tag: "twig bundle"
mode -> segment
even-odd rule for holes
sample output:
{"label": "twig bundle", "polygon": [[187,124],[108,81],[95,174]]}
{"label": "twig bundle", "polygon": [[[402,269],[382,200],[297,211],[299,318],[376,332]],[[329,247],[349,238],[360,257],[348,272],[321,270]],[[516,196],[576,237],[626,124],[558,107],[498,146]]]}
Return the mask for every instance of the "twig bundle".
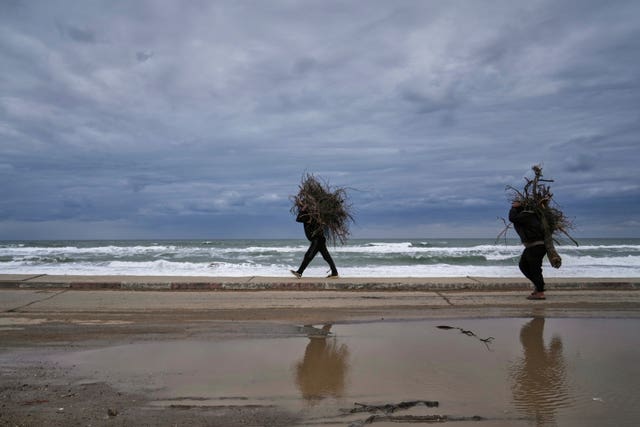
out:
{"label": "twig bundle", "polygon": [[[558,269],[561,265],[561,258],[554,247],[555,236],[562,234],[570,239],[577,247],[578,243],[567,231],[574,228],[573,222],[559,209],[550,205],[554,202],[550,186],[546,184],[555,181],[543,178],[541,165],[533,165],[534,176],[533,180],[525,177],[526,183],[522,191],[510,186],[506,188],[512,192],[511,202],[519,201],[525,210],[534,211],[542,223],[544,230],[547,255],[552,266]],[[506,233],[508,225],[499,235]]]}
{"label": "twig bundle", "polygon": [[326,238],[334,244],[338,241],[343,245],[350,234],[349,227],[349,223],[354,221],[351,211],[352,207],[348,199],[346,189],[341,187],[331,187],[326,182],[322,182],[312,174],[307,173],[303,177],[299,186],[299,191],[297,195],[289,197],[293,203],[291,211],[294,215],[298,215],[302,209],[309,215],[312,221],[320,225],[324,231]]}

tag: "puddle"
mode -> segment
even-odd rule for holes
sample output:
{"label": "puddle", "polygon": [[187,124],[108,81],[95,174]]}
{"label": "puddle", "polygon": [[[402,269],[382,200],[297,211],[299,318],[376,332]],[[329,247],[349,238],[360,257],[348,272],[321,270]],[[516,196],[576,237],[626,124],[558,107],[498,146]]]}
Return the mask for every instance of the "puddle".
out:
{"label": "puddle", "polygon": [[492,421],[491,425],[541,426],[634,425],[640,417],[640,346],[640,319],[536,319],[464,319],[368,323],[300,328],[306,334],[281,337],[147,342],[65,354],[57,362],[72,366],[80,376],[106,381],[123,389],[149,392],[157,405],[185,408],[196,406],[276,406],[305,414],[308,419],[346,425],[373,415],[367,411],[345,416],[344,411],[359,407],[353,403],[376,405],[414,401],[438,401],[437,408],[421,405],[387,414],[391,416],[410,415],[417,417],[444,413],[462,419],[479,416]]}

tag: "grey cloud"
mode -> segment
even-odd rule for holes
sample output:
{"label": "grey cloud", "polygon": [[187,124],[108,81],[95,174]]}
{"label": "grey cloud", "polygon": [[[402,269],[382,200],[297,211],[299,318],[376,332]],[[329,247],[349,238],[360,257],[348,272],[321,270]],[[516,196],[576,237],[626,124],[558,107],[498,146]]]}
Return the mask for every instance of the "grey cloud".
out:
{"label": "grey cloud", "polygon": [[565,170],[572,172],[586,172],[594,170],[596,164],[596,160],[593,155],[577,153],[576,155],[568,157],[565,161]]}
{"label": "grey cloud", "polygon": [[67,25],[59,24],[59,28],[61,33],[65,36],[69,37],[73,41],[81,43],[92,44],[96,43],[97,39],[96,35],[93,30],[86,28],[81,28],[71,25]]}
{"label": "grey cloud", "polygon": [[425,94],[418,89],[413,87],[407,87],[399,89],[401,99],[412,105],[417,114],[423,114],[444,113],[445,124],[452,124],[452,113],[460,106],[462,102],[452,88],[445,90],[445,92],[434,95]]}
{"label": "grey cloud", "polygon": [[136,59],[140,62],[145,62],[152,58],[154,54],[152,53],[154,52],[138,51],[140,52],[136,52]]}
{"label": "grey cloud", "polygon": [[[640,71],[637,2],[599,3],[536,1],[520,4],[505,1],[477,2],[367,2],[366,8],[356,2],[223,2],[135,2],[106,7],[99,3],[21,3],[0,17],[0,64],[5,72],[0,82],[0,129],[4,201],[0,201],[0,231],[28,220],[40,234],[56,220],[84,233],[103,220],[105,229],[95,233],[153,234],[153,228],[166,237],[215,230],[223,235],[266,233],[256,215],[272,220],[274,233],[289,231],[288,199],[305,171],[321,174],[336,184],[349,186],[362,220],[357,229],[363,234],[389,229],[407,235],[421,230],[485,228],[507,206],[504,185],[519,185],[533,163],[543,162],[560,202],[595,225],[606,212],[593,208],[605,195],[611,207],[638,195],[637,148]],[[637,205],[620,222],[633,223]]]}

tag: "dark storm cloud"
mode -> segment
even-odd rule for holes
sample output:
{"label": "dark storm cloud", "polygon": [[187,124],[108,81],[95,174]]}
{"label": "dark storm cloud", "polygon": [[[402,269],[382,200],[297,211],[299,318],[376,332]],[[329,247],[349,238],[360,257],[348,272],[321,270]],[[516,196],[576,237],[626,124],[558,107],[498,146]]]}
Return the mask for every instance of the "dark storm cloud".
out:
{"label": "dark storm cloud", "polygon": [[86,43],[91,44],[96,42],[96,37],[92,30],[78,28],[71,26],[64,26],[60,25],[59,27],[62,34],[68,36],[71,40],[82,43]]}
{"label": "dark storm cloud", "polygon": [[[334,184],[349,186],[359,219],[355,235],[403,236],[496,235],[508,204],[505,185],[520,185],[534,163],[541,163],[554,182],[554,194],[581,227],[583,235],[638,234],[640,175],[637,170],[640,94],[640,7],[633,1],[434,2],[429,1],[311,2],[98,2],[0,2],[0,120],[2,199],[0,203],[0,238],[75,237],[285,237],[301,233],[289,215],[289,199],[304,172],[318,173]],[[607,215],[630,228],[608,226]],[[608,212],[601,204],[614,207],[625,206],[622,211]]]}
{"label": "dark storm cloud", "polygon": [[145,62],[153,57],[153,53],[149,52],[136,52],[136,59],[140,62]]}

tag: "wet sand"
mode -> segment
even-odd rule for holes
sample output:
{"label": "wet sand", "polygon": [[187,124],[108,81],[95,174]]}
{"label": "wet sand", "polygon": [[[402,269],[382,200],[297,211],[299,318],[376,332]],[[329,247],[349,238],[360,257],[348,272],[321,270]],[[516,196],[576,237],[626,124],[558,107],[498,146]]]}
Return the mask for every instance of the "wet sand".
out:
{"label": "wet sand", "polygon": [[[572,288],[549,290],[547,301],[526,301],[526,290],[344,291],[247,291],[199,292],[96,290],[75,291],[65,288],[0,288],[0,397],[0,424],[39,425],[353,425],[372,419],[374,425],[399,425],[397,417],[412,417],[416,420],[446,415],[464,425],[635,425],[637,401],[637,364],[640,291],[611,285],[603,290]],[[436,408],[421,404],[392,412],[362,412],[356,402],[375,406],[405,401],[438,401]]]}

